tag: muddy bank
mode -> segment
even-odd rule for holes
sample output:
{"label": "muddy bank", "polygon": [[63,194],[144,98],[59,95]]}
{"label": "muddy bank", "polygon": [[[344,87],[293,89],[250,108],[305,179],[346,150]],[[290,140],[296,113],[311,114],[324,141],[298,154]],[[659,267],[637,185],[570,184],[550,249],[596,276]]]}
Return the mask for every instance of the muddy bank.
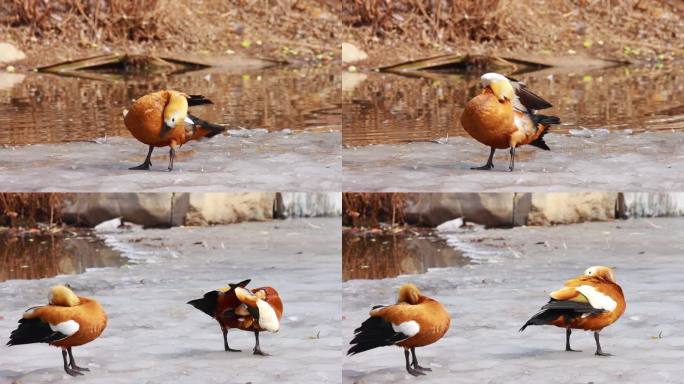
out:
{"label": "muddy bank", "polygon": [[81,142],[11,147],[0,148],[0,158],[4,159],[0,167],[0,189],[7,191],[97,191],[115,192],[136,191],[252,191],[256,190],[273,191],[339,191],[341,187],[339,176],[341,172],[340,147],[341,136],[339,132],[315,133],[306,132],[291,134],[284,132],[258,133],[251,137],[216,136],[210,140],[188,143],[178,151],[173,173],[167,172],[168,150],[156,149],[152,158],[153,167],[151,171],[132,171],[127,169],[142,162],[147,152],[146,146],[133,139],[120,137],[99,139],[95,142]]}
{"label": "muddy bank", "polygon": [[[35,281],[13,280],[0,283],[0,339],[4,356],[0,374],[0,382],[69,383],[74,381],[61,369],[61,357],[58,350],[44,345],[9,347],[3,345],[25,308],[45,302],[47,289],[57,283],[69,283],[77,293],[99,299],[109,315],[109,325],[101,337],[90,344],[73,350],[80,365],[91,368],[86,377],[90,383],[129,383],[132,377],[141,382],[162,383],[172,381],[186,383],[262,382],[340,383],[339,354],[341,337],[339,329],[340,233],[339,218],[324,219],[292,220],[274,223],[249,223],[203,228],[175,228],[168,230],[139,230],[107,234],[107,242],[138,263],[118,268],[101,269],[74,276],[63,276]],[[265,334],[260,338],[262,349],[274,356],[262,357],[251,355],[254,335],[234,330],[229,335],[231,347],[243,349],[242,353],[224,353],[219,327],[214,320],[185,303],[208,291],[245,278],[252,278],[251,286],[271,285],[279,290],[284,303],[284,314],[279,333]]]}
{"label": "muddy bank", "polygon": [[[556,382],[561,383],[613,382],[634,383],[650,382],[677,383],[684,372],[680,363],[684,317],[680,310],[684,284],[680,277],[684,271],[681,252],[684,241],[679,235],[684,229],[684,220],[664,218],[550,227],[520,227],[509,230],[482,230],[448,239],[481,263],[460,268],[434,269],[425,274],[372,281],[354,280],[343,283],[343,345],[351,340],[353,329],[365,319],[372,305],[390,303],[394,298],[398,287],[405,282],[414,282],[428,295],[439,299],[452,314],[451,329],[440,342],[417,350],[421,364],[434,369],[424,379],[432,383],[516,383]],[[622,318],[601,333],[602,348],[616,356],[603,358],[594,355],[595,344],[591,333],[573,332],[573,346],[582,353],[564,353],[564,331],[553,327],[533,327],[520,334],[519,327],[547,301],[549,292],[560,287],[565,280],[583,272],[588,266],[597,264],[614,266],[617,280],[623,288],[628,302],[627,309]],[[343,383],[385,383],[414,380],[403,368],[404,361],[401,349],[387,347],[344,359]]]}
{"label": "muddy bank", "polygon": [[589,137],[583,137],[583,132],[576,136],[550,133],[545,138],[552,151],[543,151],[530,147],[522,147],[517,151],[515,172],[508,172],[508,151],[498,151],[494,159],[495,168],[490,171],[476,171],[469,168],[484,164],[490,150],[473,139],[460,137],[451,137],[446,144],[420,142],[401,145],[381,145],[343,148],[343,189],[351,191],[506,191],[524,191],[585,190],[590,189],[598,191],[633,190],[648,191],[679,190],[684,188],[684,181],[681,176],[684,172],[684,134],[669,132],[631,134],[627,131],[600,132],[586,132]]}

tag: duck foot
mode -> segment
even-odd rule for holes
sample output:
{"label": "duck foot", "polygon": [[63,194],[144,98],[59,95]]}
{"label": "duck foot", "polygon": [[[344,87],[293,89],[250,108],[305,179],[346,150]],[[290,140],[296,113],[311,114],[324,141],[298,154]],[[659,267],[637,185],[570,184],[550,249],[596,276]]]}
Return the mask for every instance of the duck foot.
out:
{"label": "duck foot", "polygon": [[153,146],[149,146],[149,148],[147,156],[144,162],[138,166],[132,167],[128,169],[130,170],[149,170],[152,164],[151,163],[151,155],[153,151],[154,147]]}

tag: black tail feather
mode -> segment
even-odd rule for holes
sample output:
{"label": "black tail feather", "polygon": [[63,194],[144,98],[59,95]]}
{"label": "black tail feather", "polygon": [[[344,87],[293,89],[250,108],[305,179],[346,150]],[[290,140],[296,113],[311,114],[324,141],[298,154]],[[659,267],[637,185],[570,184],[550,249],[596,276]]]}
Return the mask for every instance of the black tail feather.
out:
{"label": "black tail feather", "polygon": [[187,303],[193,306],[213,318],[215,315],[217,304],[219,291],[210,291],[205,294],[203,298],[192,300]]}
{"label": "black tail feather", "polygon": [[245,287],[251,282],[251,279],[246,279],[236,284],[234,283],[230,283],[228,284],[231,289],[234,289],[238,287],[244,288]]}
{"label": "black tail feather", "polygon": [[68,337],[67,335],[52,330],[49,324],[39,318],[25,319],[19,319],[19,326],[11,334],[9,340],[6,345],[9,346],[36,343],[50,343]]}
{"label": "black tail feather", "polygon": [[556,320],[561,316],[563,317],[565,323],[569,323],[575,318],[583,315],[584,314],[590,314],[590,315],[602,313],[605,310],[593,308],[589,303],[584,303],[572,301],[560,301],[551,299],[547,304],[542,307],[540,311],[531,317],[518,331],[521,332],[531,325],[544,325],[549,324]]}
{"label": "black tail feather", "polygon": [[540,136],[529,144],[538,148],[545,150],[550,150],[550,149],[544,140],[544,137],[548,131],[548,127],[551,125],[555,125],[560,124],[560,118],[555,116],[539,115],[532,115],[532,119],[536,127],[540,124],[544,125],[546,127]]}
{"label": "black tail feather", "polygon": [[210,123],[191,114],[188,114],[188,117],[192,120],[195,125],[207,130],[209,133],[204,137],[210,138],[225,131],[228,127],[211,123]]}
{"label": "black tail feather", "polygon": [[354,331],[355,335],[351,342],[353,346],[348,350],[347,355],[352,355],[379,347],[393,345],[400,341],[408,338],[408,336],[398,332],[394,331],[391,323],[386,321],[380,317],[370,317],[363,322],[361,326]]}

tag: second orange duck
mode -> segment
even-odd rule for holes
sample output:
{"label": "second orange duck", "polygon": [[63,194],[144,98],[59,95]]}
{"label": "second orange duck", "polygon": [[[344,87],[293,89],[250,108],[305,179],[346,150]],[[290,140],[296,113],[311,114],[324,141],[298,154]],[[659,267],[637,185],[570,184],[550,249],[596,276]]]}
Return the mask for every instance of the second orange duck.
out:
{"label": "second orange duck", "polygon": [[561,120],[557,117],[537,114],[537,110],[551,108],[551,104],[532,92],[522,83],[497,73],[486,73],[481,78],[483,91],[467,103],[461,117],[461,123],[463,127],[473,138],[490,147],[490,154],[486,164],[472,169],[489,170],[493,168],[493,157],[496,149],[503,149],[510,148],[510,159],[509,170],[513,172],[515,160],[515,151],[517,147],[527,144],[546,150],[550,149],[544,141],[544,136],[550,125],[559,124]]}
{"label": "second orange duck", "polygon": [[190,301],[188,303],[215,319],[219,324],[223,335],[225,351],[240,352],[240,350],[230,348],[227,339],[228,330],[233,328],[253,332],[255,336],[255,346],[252,352],[256,355],[269,356],[261,350],[259,340],[259,333],[265,331],[278,332],[280,326],[279,322],[283,313],[283,305],[278,293],[274,288],[270,287],[255,288],[251,290],[245,289],[250,280],[245,280],[236,284],[229,284],[229,287],[207,292],[203,298]]}
{"label": "second orange duck", "polygon": [[[354,337],[350,343],[354,345],[348,350],[347,355],[353,355],[378,347],[395,345],[404,348],[405,364],[407,372],[414,376],[423,375],[432,369],[420,366],[416,356],[415,348],[431,344],[442,338],[449,328],[451,319],[449,314],[443,306],[437,301],[421,294],[420,290],[413,284],[405,284],[400,287],[396,304],[387,306],[375,306],[370,312],[370,317],[361,324],[354,332]],[[413,356],[409,362],[409,352]]]}
{"label": "second orange duck", "polygon": [[603,356],[609,356],[610,354],[603,352],[599,340],[599,332],[616,321],[625,312],[626,302],[621,287],[616,283],[614,274],[611,268],[602,266],[592,266],[586,270],[584,274],[566,282],[564,287],[551,293],[549,302],[536,314],[525,323],[520,330],[522,332],[528,325],[552,325],[566,329],[566,351],[574,351],[570,345],[571,329],[593,330],[596,344],[596,355]]}
{"label": "second orange duck", "polygon": [[124,123],[127,128],[136,139],[149,146],[149,150],[145,161],[140,165],[129,169],[136,170],[149,170],[151,166],[151,155],[155,147],[170,147],[168,171],[172,171],[176,149],[189,141],[212,137],[226,130],[226,127],[207,122],[188,113],[188,107],[213,103],[202,95],[189,95],[181,92],[170,90],[165,90],[145,95],[136,100],[129,111],[124,115]]}
{"label": "second orange duck", "polygon": [[107,324],[107,316],[103,309],[97,301],[84,297],[76,296],[68,286],[58,285],[51,288],[49,296],[49,305],[34,307],[27,310],[19,321],[19,327],[11,333],[8,346],[36,343],[44,343],[61,348],[65,373],[72,376],[81,375],[90,369],[77,366],[72,353],[72,347],[80,346],[95,340],[103,331]]}

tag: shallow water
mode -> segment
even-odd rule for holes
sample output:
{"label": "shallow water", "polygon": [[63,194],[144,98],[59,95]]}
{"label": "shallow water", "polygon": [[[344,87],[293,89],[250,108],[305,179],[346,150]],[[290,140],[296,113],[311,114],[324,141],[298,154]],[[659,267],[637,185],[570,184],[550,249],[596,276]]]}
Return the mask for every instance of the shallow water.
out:
{"label": "shallow water", "polygon": [[369,237],[343,234],[342,263],[343,281],[354,279],[380,279],[408,274],[423,274],[430,268],[438,268],[468,265],[470,260],[454,248],[448,246],[445,240],[435,236],[423,236],[411,237],[386,235]]}
{"label": "shallow water", "polygon": [[195,107],[191,111],[199,117],[231,127],[262,128],[272,131],[287,129],[294,131],[338,130],[340,122],[340,94],[338,76],[335,72],[320,68],[271,67],[266,69],[253,69],[237,72],[215,68],[166,76],[158,75],[146,77],[122,77],[109,80],[67,77],[44,73],[27,73],[22,81],[8,89],[0,89],[0,123],[5,128],[0,131],[0,145],[15,145],[92,140],[107,136],[131,136],[123,124],[122,112],[135,99],[147,93],[166,88],[175,89],[194,94],[202,94],[213,101],[213,105]]}
{"label": "shallow water", "polygon": [[127,259],[120,255],[120,253],[106,246],[102,240],[93,236],[78,236],[74,237],[52,236],[22,237],[12,237],[0,236],[0,281],[19,279],[39,279],[64,274],[77,274],[85,272],[89,268],[116,267],[124,265]]}
{"label": "shallow water", "polygon": [[[684,130],[684,102],[680,96],[684,90],[684,67],[617,67],[601,69],[582,69],[554,68],[512,76],[526,83],[530,89],[552,103],[554,107],[541,112],[561,117],[562,125],[553,128],[553,132],[564,133],[575,130],[600,128],[619,131],[628,129],[634,132],[672,130]],[[423,77],[411,77],[388,73],[371,72],[359,75],[367,77],[351,91],[345,91],[343,97],[343,144],[350,146],[359,146],[384,143],[403,143],[415,141],[430,141],[451,136],[468,136],[460,125],[460,116],[465,103],[479,91],[479,74],[460,75],[426,72]]]}

